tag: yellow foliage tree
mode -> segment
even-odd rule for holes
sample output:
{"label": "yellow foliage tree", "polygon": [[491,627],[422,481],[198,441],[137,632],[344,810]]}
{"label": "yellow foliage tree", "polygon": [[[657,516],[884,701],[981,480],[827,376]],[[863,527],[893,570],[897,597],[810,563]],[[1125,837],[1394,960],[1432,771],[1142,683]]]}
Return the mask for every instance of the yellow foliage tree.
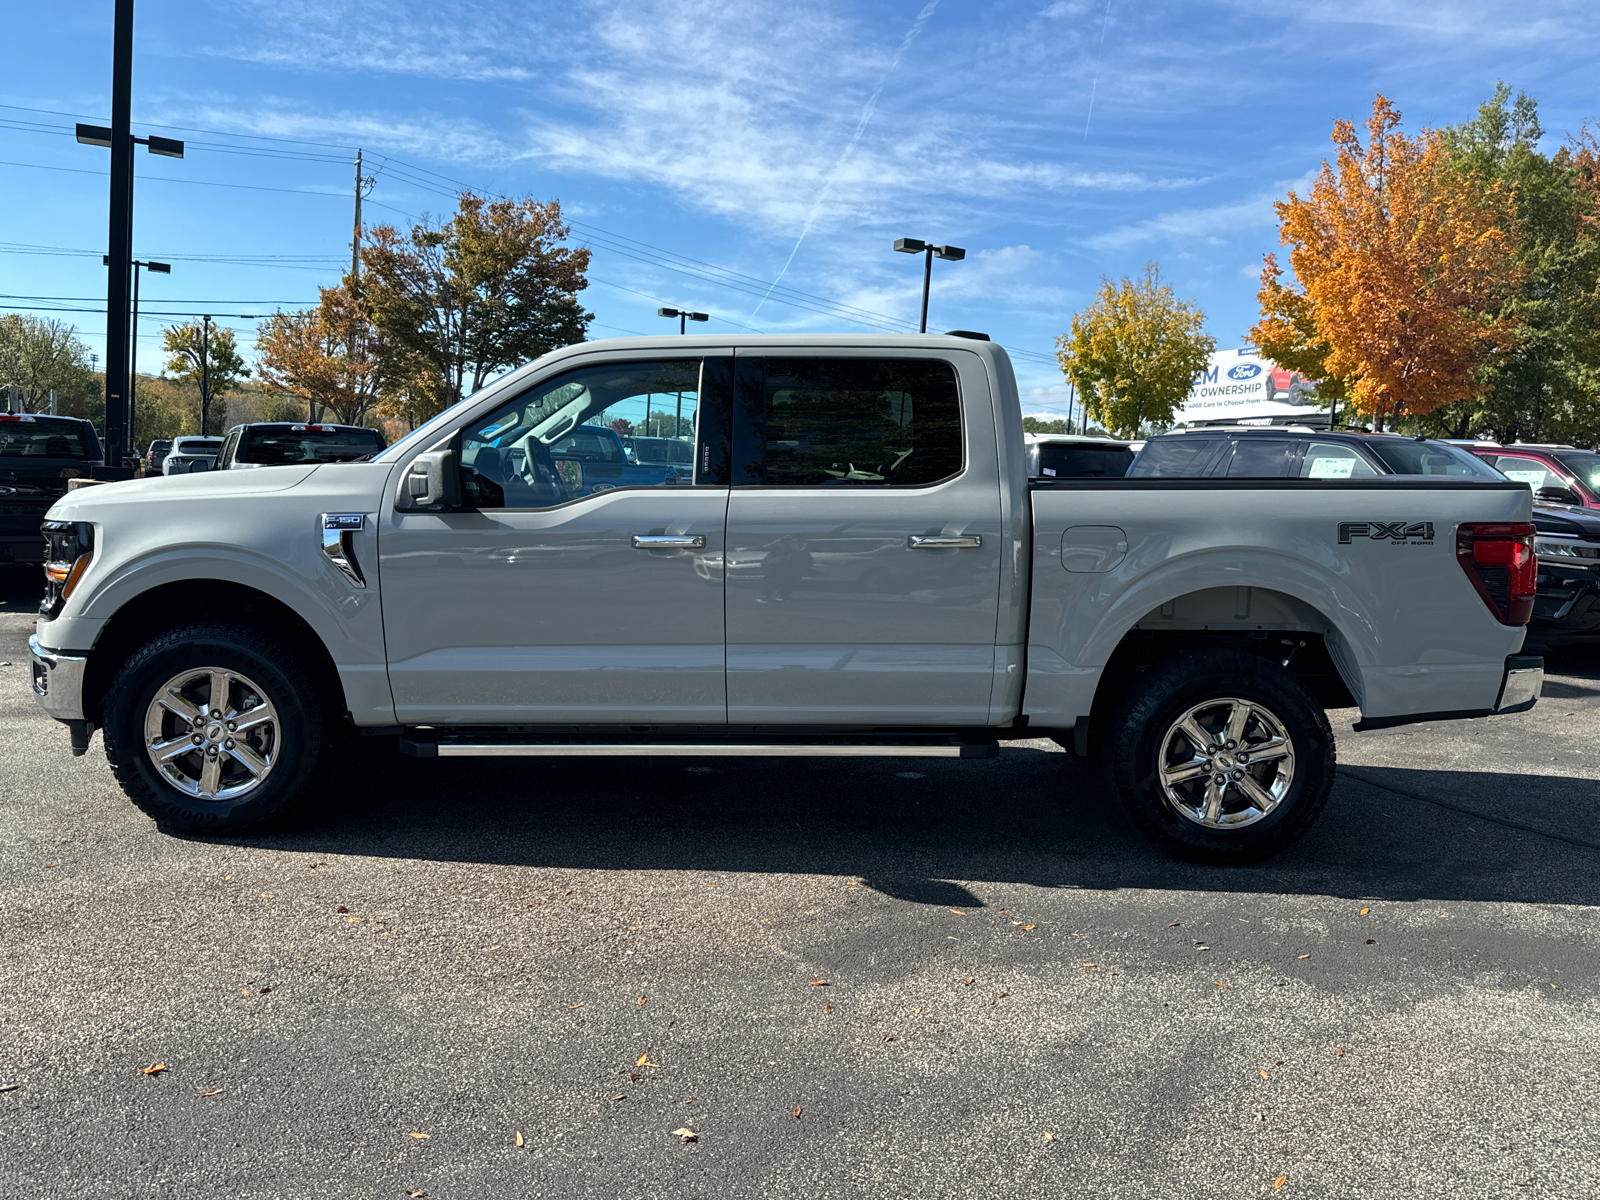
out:
{"label": "yellow foliage tree", "polygon": [[1158,265],[1149,262],[1138,282],[1125,276],[1117,283],[1103,277],[1094,303],[1074,316],[1070,329],[1056,340],[1057,356],[1063,372],[1083,397],[1087,412],[1117,436],[1134,437],[1147,425],[1168,425],[1216,346],[1213,338],[1203,332],[1204,315],[1198,307],[1178,299],[1170,285],[1161,282]]}
{"label": "yellow foliage tree", "polygon": [[305,402],[309,414],[319,419],[324,409],[331,410],[342,424],[360,424],[377,401],[378,356],[375,333],[362,305],[352,298],[348,287],[321,288],[318,308],[287,313],[279,311],[258,327],[256,347],[260,356],[259,375],[263,381]]}
{"label": "yellow foliage tree", "polygon": [[1401,411],[1416,416],[1473,394],[1479,368],[1516,337],[1516,320],[1500,310],[1520,278],[1510,198],[1497,186],[1485,189],[1447,167],[1448,152],[1439,131],[1427,130],[1412,138],[1397,131],[1402,115],[1380,94],[1366,125],[1368,142],[1363,146],[1351,121],[1336,121],[1331,139],[1338,148],[1333,164],[1325,162],[1307,198],[1292,193],[1275,207],[1296,282],[1286,285],[1275,257],[1267,256],[1260,294],[1263,315],[1247,336],[1268,358],[1320,381],[1322,395],[1347,393],[1355,409],[1380,421]]}

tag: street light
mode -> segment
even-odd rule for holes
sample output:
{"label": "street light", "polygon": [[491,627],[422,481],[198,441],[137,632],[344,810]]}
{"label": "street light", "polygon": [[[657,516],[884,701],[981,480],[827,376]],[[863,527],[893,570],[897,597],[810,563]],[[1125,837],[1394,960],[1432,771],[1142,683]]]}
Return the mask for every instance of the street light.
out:
{"label": "street light", "polygon": [[[134,0],[114,0],[110,126],[78,125],[77,141],[111,149],[109,200],[105,436],[112,455],[123,454],[127,443],[128,398],[125,391],[130,375],[130,293],[132,281],[133,152],[136,144],[144,144],[151,153],[168,157],[183,158],[183,142],[162,137],[136,138],[131,133],[131,108]],[[115,460],[91,471],[98,478],[126,478],[129,469]]]}
{"label": "street light", "polygon": [[680,320],[680,336],[686,332],[685,322],[689,320],[700,322],[705,322],[709,320],[708,314],[663,307],[658,309],[658,315],[667,318],[676,318]]}
{"label": "street light", "polygon": [[925,253],[925,263],[920,324],[919,331],[926,334],[932,259],[936,256],[947,261],[959,261],[965,258],[965,249],[949,245],[937,246],[918,239],[900,238],[895,241],[893,247],[895,251],[911,254]]}
{"label": "street light", "polygon": [[[134,269],[132,284],[132,309],[129,354],[129,372],[127,422],[127,435],[132,454],[137,457],[139,452],[135,431],[136,377],[139,298],[139,276],[137,267],[158,274],[171,274],[171,264],[155,261],[131,260],[131,265]],[[110,258],[107,254],[102,262],[109,267]]]}

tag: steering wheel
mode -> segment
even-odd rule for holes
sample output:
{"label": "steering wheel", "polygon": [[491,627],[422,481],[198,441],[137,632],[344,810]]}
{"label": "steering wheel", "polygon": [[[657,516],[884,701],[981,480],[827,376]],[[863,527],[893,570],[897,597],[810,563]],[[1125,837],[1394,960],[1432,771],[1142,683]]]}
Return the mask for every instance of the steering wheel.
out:
{"label": "steering wheel", "polygon": [[545,472],[560,500],[570,499],[554,459],[547,446],[536,437],[529,436],[523,444],[523,464],[519,473],[522,480],[530,489],[537,490],[544,486],[539,477],[540,469]]}

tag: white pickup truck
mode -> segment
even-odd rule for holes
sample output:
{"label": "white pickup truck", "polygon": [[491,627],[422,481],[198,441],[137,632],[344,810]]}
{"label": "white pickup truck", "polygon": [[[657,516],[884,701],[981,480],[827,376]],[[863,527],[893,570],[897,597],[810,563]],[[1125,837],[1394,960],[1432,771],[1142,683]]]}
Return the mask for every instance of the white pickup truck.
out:
{"label": "white pickup truck", "polygon": [[[1211,862],[1248,861],[1282,849],[1315,821],[1333,784],[1334,744],[1324,708],[1360,706],[1361,728],[1528,709],[1542,689],[1542,660],[1519,655],[1536,579],[1527,487],[1465,477],[1028,479],[1016,380],[1004,351],[980,337],[677,337],[593,342],[554,351],[437,417],[368,461],[201,474],[101,485],[68,493],[47,514],[48,588],[32,645],[34,689],[45,711],[68,724],[76,754],[100,728],[114,773],[135,803],[169,828],[235,833],[259,824],[320,784],[319,769],[339,737],[388,733],[410,755],[832,755],[993,757],[1004,740],[1045,737],[1105,760],[1112,785],[1138,825],[1178,854]],[[581,426],[631,427],[692,442],[694,469],[640,484],[586,479]]]}

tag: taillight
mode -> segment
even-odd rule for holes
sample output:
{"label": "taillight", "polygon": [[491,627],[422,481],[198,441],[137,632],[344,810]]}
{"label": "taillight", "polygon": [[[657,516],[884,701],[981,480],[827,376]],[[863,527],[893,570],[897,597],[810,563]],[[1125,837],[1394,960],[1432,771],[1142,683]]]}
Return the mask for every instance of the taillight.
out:
{"label": "taillight", "polygon": [[1537,560],[1534,546],[1535,528],[1527,523],[1462,524],[1457,530],[1457,552],[1458,560],[1479,593],[1501,623],[1514,626],[1527,624],[1532,615],[1537,587]]}

